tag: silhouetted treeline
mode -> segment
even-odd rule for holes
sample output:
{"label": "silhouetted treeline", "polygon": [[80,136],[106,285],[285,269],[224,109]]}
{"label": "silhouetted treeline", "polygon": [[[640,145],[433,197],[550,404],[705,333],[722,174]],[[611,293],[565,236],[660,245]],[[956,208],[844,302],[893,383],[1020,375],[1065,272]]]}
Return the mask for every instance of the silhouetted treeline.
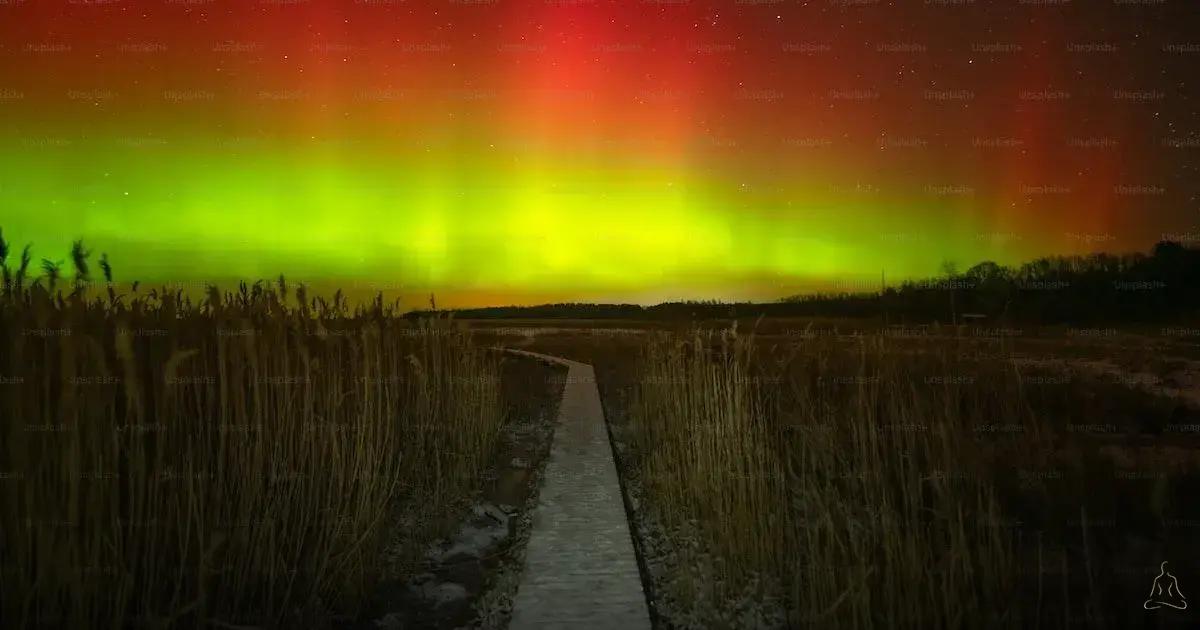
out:
{"label": "silhouetted treeline", "polygon": [[[495,307],[455,310],[456,316],[470,318],[623,319],[696,319],[768,316],[882,317],[896,321],[961,321],[980,315],[990,320],[1045,323],[1175,321],[1196,315],[1200,308],[1200,249],[1166,241],[1156,244],[1150,253],[1043,257],[1015,268],[984,261],[963,272],[912,281],[874,293],[811,294],[786,298],[774,303],[673,302],[656,305],[563,303],[523,307]],[[410,316],[429,314],[422,310]]]}
{"label": "silhouetted treeline", "polygon": [[[1200,305],[1200,249],[1187,248],[1178,243],[1164,241],[1155,245],[1149,255],[1140,253],[1119,255],[1103,253],[1081,256],[1063,256],[1039,258],[1014,269],[984,261],[963,273],[917,282],[908,282],[874,296],[874,313],[894,314],[915,319],[961,319],[963,314],[980,314],[992,319],[1023,322],[1060,323],[1107,321],[1120,322],[1177,320],[1194,315]],[[864,314],[872,312],[870,304],[859,299],[857,303]]]}
{"label": "silhouetted treeline", "polygon": [[[557,319],[674,319],[693,317],[728,317],[745,314],[746,310],[788,306],[783,304],[725,303],[711,300],[664,303],[652,306],[632,304],[557,303],[532,306],[509,306],[456,309],[442,313],[452,312],[458,317],[475,319],[510,318]],[[431,311],[411,311],[406,316],[415,318],[429,316]]]}

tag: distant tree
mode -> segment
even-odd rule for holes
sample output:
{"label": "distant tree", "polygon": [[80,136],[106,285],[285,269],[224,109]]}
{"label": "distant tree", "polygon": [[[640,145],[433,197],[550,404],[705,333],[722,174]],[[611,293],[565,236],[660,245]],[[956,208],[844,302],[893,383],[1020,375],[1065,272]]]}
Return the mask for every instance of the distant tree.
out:
{"label": "distant tree", "polygon": [[1007,270],[1003,267],[992,261],[984,261],[968,269],[964,274],[966,277],[979,282],[985,282],[996,279],[1004,279],[1007,275]]}
{"label": "distant tree", "polygon": [[1172,262],[1176,262],[1183,258],[1186,250],[1181,243],[1170,241],[1162,241],[1155,244],[1152,252],[1152,257],[1157,260]]}
{"label": "distant tree", "polygon": [[947,280],[947,285],[950,298],[950,302],[951,318],[952,324],[957,325],[956,303],[955,305],[957,291],[954,286],[954,282],[957,276],[957,272],[958,268],[956,263],[950,260],[946,260],[942,262],[940,267]]}

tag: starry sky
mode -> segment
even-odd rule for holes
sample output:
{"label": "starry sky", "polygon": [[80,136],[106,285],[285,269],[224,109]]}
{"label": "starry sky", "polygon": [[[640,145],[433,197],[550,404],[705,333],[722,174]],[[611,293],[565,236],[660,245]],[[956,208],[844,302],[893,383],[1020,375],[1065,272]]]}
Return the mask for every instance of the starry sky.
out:
{"label": "starry sky", "polygon": [[1010,264],[1049,254],[1144,250],[1160,239],[1195,240],[1200,206],[1200,7],[1190,0],[925,0],[919,1],[449,0],[0,0],[0,229],[18,246],[32,241],[36,257],[63,258],[76,237],[109,254],[119,279],[191,284],[278,276],[420,302],[433,290],[442,304],[455,306],[575,300],[658,302],[679,299],[769,299],[811,290],[877,289],[880,282],[936,274],[946,260],[964,268],[986,259]]}

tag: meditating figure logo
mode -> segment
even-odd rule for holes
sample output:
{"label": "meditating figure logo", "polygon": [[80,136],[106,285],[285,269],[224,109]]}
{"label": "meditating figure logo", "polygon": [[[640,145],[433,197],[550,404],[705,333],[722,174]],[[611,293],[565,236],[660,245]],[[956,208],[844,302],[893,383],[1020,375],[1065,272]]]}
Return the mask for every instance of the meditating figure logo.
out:
{"label": "meditating figure logo", "polygon": [[1157,609],[1165,606],[1181,610],[1187,609],[1187,603],[1179,588],[1178,582],[1175,576],[1165,571],[1167,562],[1163,561],[1160,566],[1160,574],[1154,578],[1151,592],[1148,599],[1143,605],[1145,609],[1150,610]]}

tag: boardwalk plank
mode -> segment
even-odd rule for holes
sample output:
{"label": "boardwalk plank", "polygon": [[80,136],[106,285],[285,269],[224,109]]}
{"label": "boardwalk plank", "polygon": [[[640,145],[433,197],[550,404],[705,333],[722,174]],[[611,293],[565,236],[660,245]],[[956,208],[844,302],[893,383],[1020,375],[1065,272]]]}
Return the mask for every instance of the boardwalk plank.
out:
{"label": "boardwalk plank", "polygon": [[513,608],[512,630],[544,628],[650,630],[650,620],[593,370],[590,365],[523,351],[509,351],[566,365],[568,369],[558,421],[526,552],[526,562]]}

